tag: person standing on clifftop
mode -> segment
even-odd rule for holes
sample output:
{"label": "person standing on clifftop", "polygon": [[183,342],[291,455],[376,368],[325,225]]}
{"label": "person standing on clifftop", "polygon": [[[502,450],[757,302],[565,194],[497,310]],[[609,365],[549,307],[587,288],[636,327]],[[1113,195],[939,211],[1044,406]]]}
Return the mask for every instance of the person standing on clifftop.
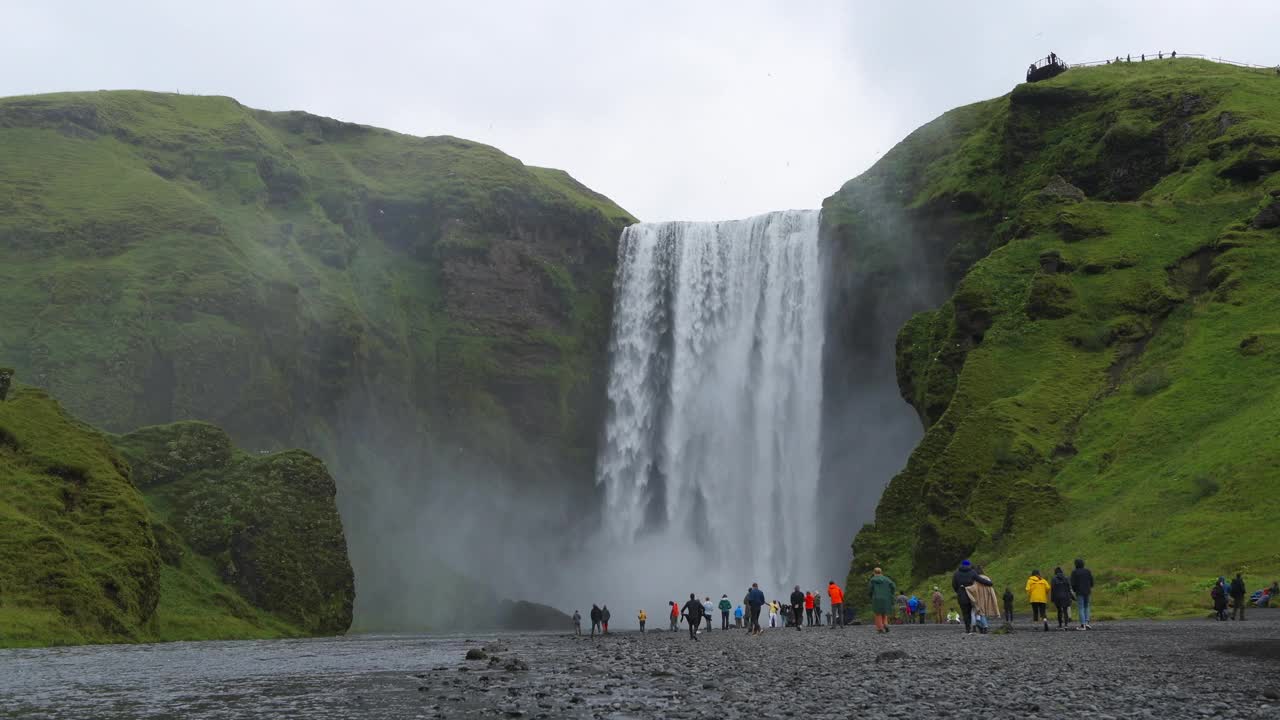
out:
{"label": "person standing on clifftop", "polygon": [[842,630],[844,627],[843,596],[843,590],[833,582],[835,581],[830,579],[827,591],[830,599],[832,612],[832,627],[839,626]]}
{"label": "person standing on clifftop", "polygon": [[1094,579],[1090,570],[1086,568],[1083,559],[1075,559],[1075,568],[1071,575],[1071,587],[1076,596],[1079,612],[1080,629],[1087,630],[1091,629],[1090,623],[1091,615],[1091,593],[1094,586]]}
{"label": "person standing on clifftop", "polygon": [[722,625],[722,629],[726,630],[730,628],[729,618],[732,607],[732,603],[727,599],[727,594],[723,594],[721,599],[718,604],[718,607],[721,613]]}
{"label": "person standing on clifftop", "polygon": [[881,568],[877,567],[873,569],[873,576],[869,582],[868,591],[877,633],[889,633],[889,614],[893,612],[897,590],[896,585],[891,579],[884,575]]}
{"label": "person standing on clifftop", "polygon": [[695,593],[690,593],[689,599],[684,606],[684,615],[689,628],[690,638],[695,641],[698,640],[697,636],[698,628],[701,623],[702,617],[704,610],[703,604],[697,600]]}
{"label": "person standing on clifftop", "polygon": [[591,626],[591,637],[594,638],[597,630],[601,626],[602,614],[601,610],[598,605],[593,604],[590,614]]}

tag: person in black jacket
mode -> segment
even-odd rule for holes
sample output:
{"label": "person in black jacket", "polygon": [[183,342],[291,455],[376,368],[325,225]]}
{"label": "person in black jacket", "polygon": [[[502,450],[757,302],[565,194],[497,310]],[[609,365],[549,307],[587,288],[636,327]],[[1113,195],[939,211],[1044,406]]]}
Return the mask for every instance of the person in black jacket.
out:
{"label": "person in black jacket", "polygon": [[1234,607],[1232,614],[1232,619],[1243,621],[1244,616],[1246,589],[1241,572],[1237,574],[1230,584],[1230,593]]}
{"label": "person in black jacket", "polygon": [[697,634],[698,628],[701,623],[704,612],[703,604],[697,600],[695,594],[691,592],[689,601],[685,604],[683,609],[686,621],[688,625],[691,639],[697,641]]}
{"label": "person in black jacket", "polygon": [[805,595],[797,585],[790,596],[791,608],[795,629],[800,632],[804,613]]}
{"label": "person in black jacket", "polygon": [[1224,621],[1228,620],[1228,605],[1229,587],[1224,577],[1220,576],[1215,582],[1211,592],[1211,597],[1214,607],[1216,619],[1220,621]]}
{"label": "person in black jacket", "polygon": [[602,618],[602,612],[598,605],[593,604],[590,614],[591,626],[591,637],[594,638],[597,630],[601,626]]}
{"label": "person in black jacket", "polygon": [[1070,622],[1069,609],[1073,599],[1073,595],[1070,582],[1061,567],[1056,567],[1051,582],[1050,598],[1057,611],[1058,629],[1066,629]]}
{"label": "person in black jacket", "polygon": [[1091,608],[1091,593],[1094,585],[1094,581],[1091,571],[1085,567],[1083,559],[1075,559],[1075,568],[1070,577],[1071,589],[1076,594],[1079,615],[1080,629],[1085,630],[1092,629],[1089,623]]}
{"label": "person in black jacket", "polygon": [[972,631],[973,607],[965,588],[977,582],[987,585],[993,585],[992,581],[981,576],[974,569],[969,559],[962,561],[960,568],[953,575],[952,584],[953,590],[956,594],[965,627],[965,633],[969,635]]}
{"label": "person in black jacket", "polygon": [[1002,596],[1003,614],[1004,622],[1010,626],[1013,622],[1013,616],[1014,596],[1010,588],[1006,586],[1006,590]]}

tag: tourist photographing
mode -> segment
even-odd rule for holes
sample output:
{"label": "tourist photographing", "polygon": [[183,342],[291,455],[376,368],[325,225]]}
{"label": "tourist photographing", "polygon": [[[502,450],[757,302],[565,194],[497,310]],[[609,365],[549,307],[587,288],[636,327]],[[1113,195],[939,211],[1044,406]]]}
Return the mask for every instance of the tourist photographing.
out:
{"label": "tourist photographing", "polygon": [[832,627],[838,626],[843,629],[844,625],[843,598],[843,590],[831,580],[829,583],[827,590],[831,604],[832,620]]}

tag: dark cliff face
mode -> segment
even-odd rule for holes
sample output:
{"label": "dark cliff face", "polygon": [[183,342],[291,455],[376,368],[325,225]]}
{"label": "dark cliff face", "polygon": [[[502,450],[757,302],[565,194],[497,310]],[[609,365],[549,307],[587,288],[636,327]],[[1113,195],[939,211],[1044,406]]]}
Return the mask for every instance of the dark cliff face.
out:
{"label": "dark cliff face", "polygon": [[[334,469],[358,577],[388,560],[370,537],[378,524],[405,530],[399,541],[421,547],[429,539],[409,536],[439,511],[440,484],[462,491],[480,475],[507,489],[555,488],[585,503],[592,499],[596,434],[602,418],[616,238],[631,216],[560,171],[529,167],[487,146],[447,137],[417,138],[300,113],[260,113],[226,98],[104,91],[0,100],[0,142],[13,149],[0,173],[0,240],[11,250],[0,270],[0,363],[11,364],[30,382],[49,388],[88,421],[116,431],[186,419],[208,420],[224,428],[238,443],[258,451],[302,446],[326,458]],[[390,567],[386,594],[394,593],[394,575],[414,569]]]}
{"label": "dark cliff face", "polygon": [[[867,173],[824,203],[825,237],[852,294],[838,298],[831,321],[840,356],[828,364],[828,385],[841,383],[841,359],[855,356],[867,312],[890,298],[902,327],[895,341],[872,340],[876,363],[892,355],[897,386],[924,426],[924,435],[879,498],[874,520],[856,533],[850,583],[878,564],[897,578],[926,579],[974,552],[992,560],[987,569],[1022,573],[1067,546],[1121,563],[1136,556],[1176,564],[1195,548],[1187,529],[1214,513],[1217,481],[1198,481],[1193,494],[1181,488],[1204,459],[1175,417],[1207,417],[1214,393],[1204,386],[1174,379],[1212,374],[1215,383],[1268,383],[1255,365],[1240,361],[1237,339],[1220,347],[1188,339],[1209,331],[1258,336],[1268,280],[1261,242],[1274,176],[1278,132],[1267,109],[1276,105],[1275,77],[1210,63],[1180,60],[1070,71],[1048,82],[1020,86],[1006,97],[957,109],[916,131]],[[1170,518],[1167,537],[1156,538],[1131,521],[1158,508]],[[1251,463],[1231,472],[1233,486],[1256,497]],[[1176,457],[1180,464],[1154,479],[1148,468]],[[1251,410],[1242,409],[1223,424],[1242,423]],[[1126,438],[1145,437],[1136,448]]]}

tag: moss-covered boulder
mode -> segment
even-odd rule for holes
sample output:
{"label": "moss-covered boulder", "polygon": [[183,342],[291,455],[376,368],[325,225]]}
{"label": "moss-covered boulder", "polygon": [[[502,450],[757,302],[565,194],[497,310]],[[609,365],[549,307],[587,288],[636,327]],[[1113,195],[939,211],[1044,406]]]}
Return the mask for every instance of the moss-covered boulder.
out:
{"label": "moss-covered boulder", "polygon": [[142,486],[167,524],[195,551],[211,559],[220,578],[255,606],[281,617],[310,634],[344,633],[351,623],[354,595],[353,576],[335,500],[336,485],[322,462],[313,456],[298,450],[255,456],[234,450],[226,432],[206,423],[185,422],[147,428],[119,437],[116,445],[135,468]]}

